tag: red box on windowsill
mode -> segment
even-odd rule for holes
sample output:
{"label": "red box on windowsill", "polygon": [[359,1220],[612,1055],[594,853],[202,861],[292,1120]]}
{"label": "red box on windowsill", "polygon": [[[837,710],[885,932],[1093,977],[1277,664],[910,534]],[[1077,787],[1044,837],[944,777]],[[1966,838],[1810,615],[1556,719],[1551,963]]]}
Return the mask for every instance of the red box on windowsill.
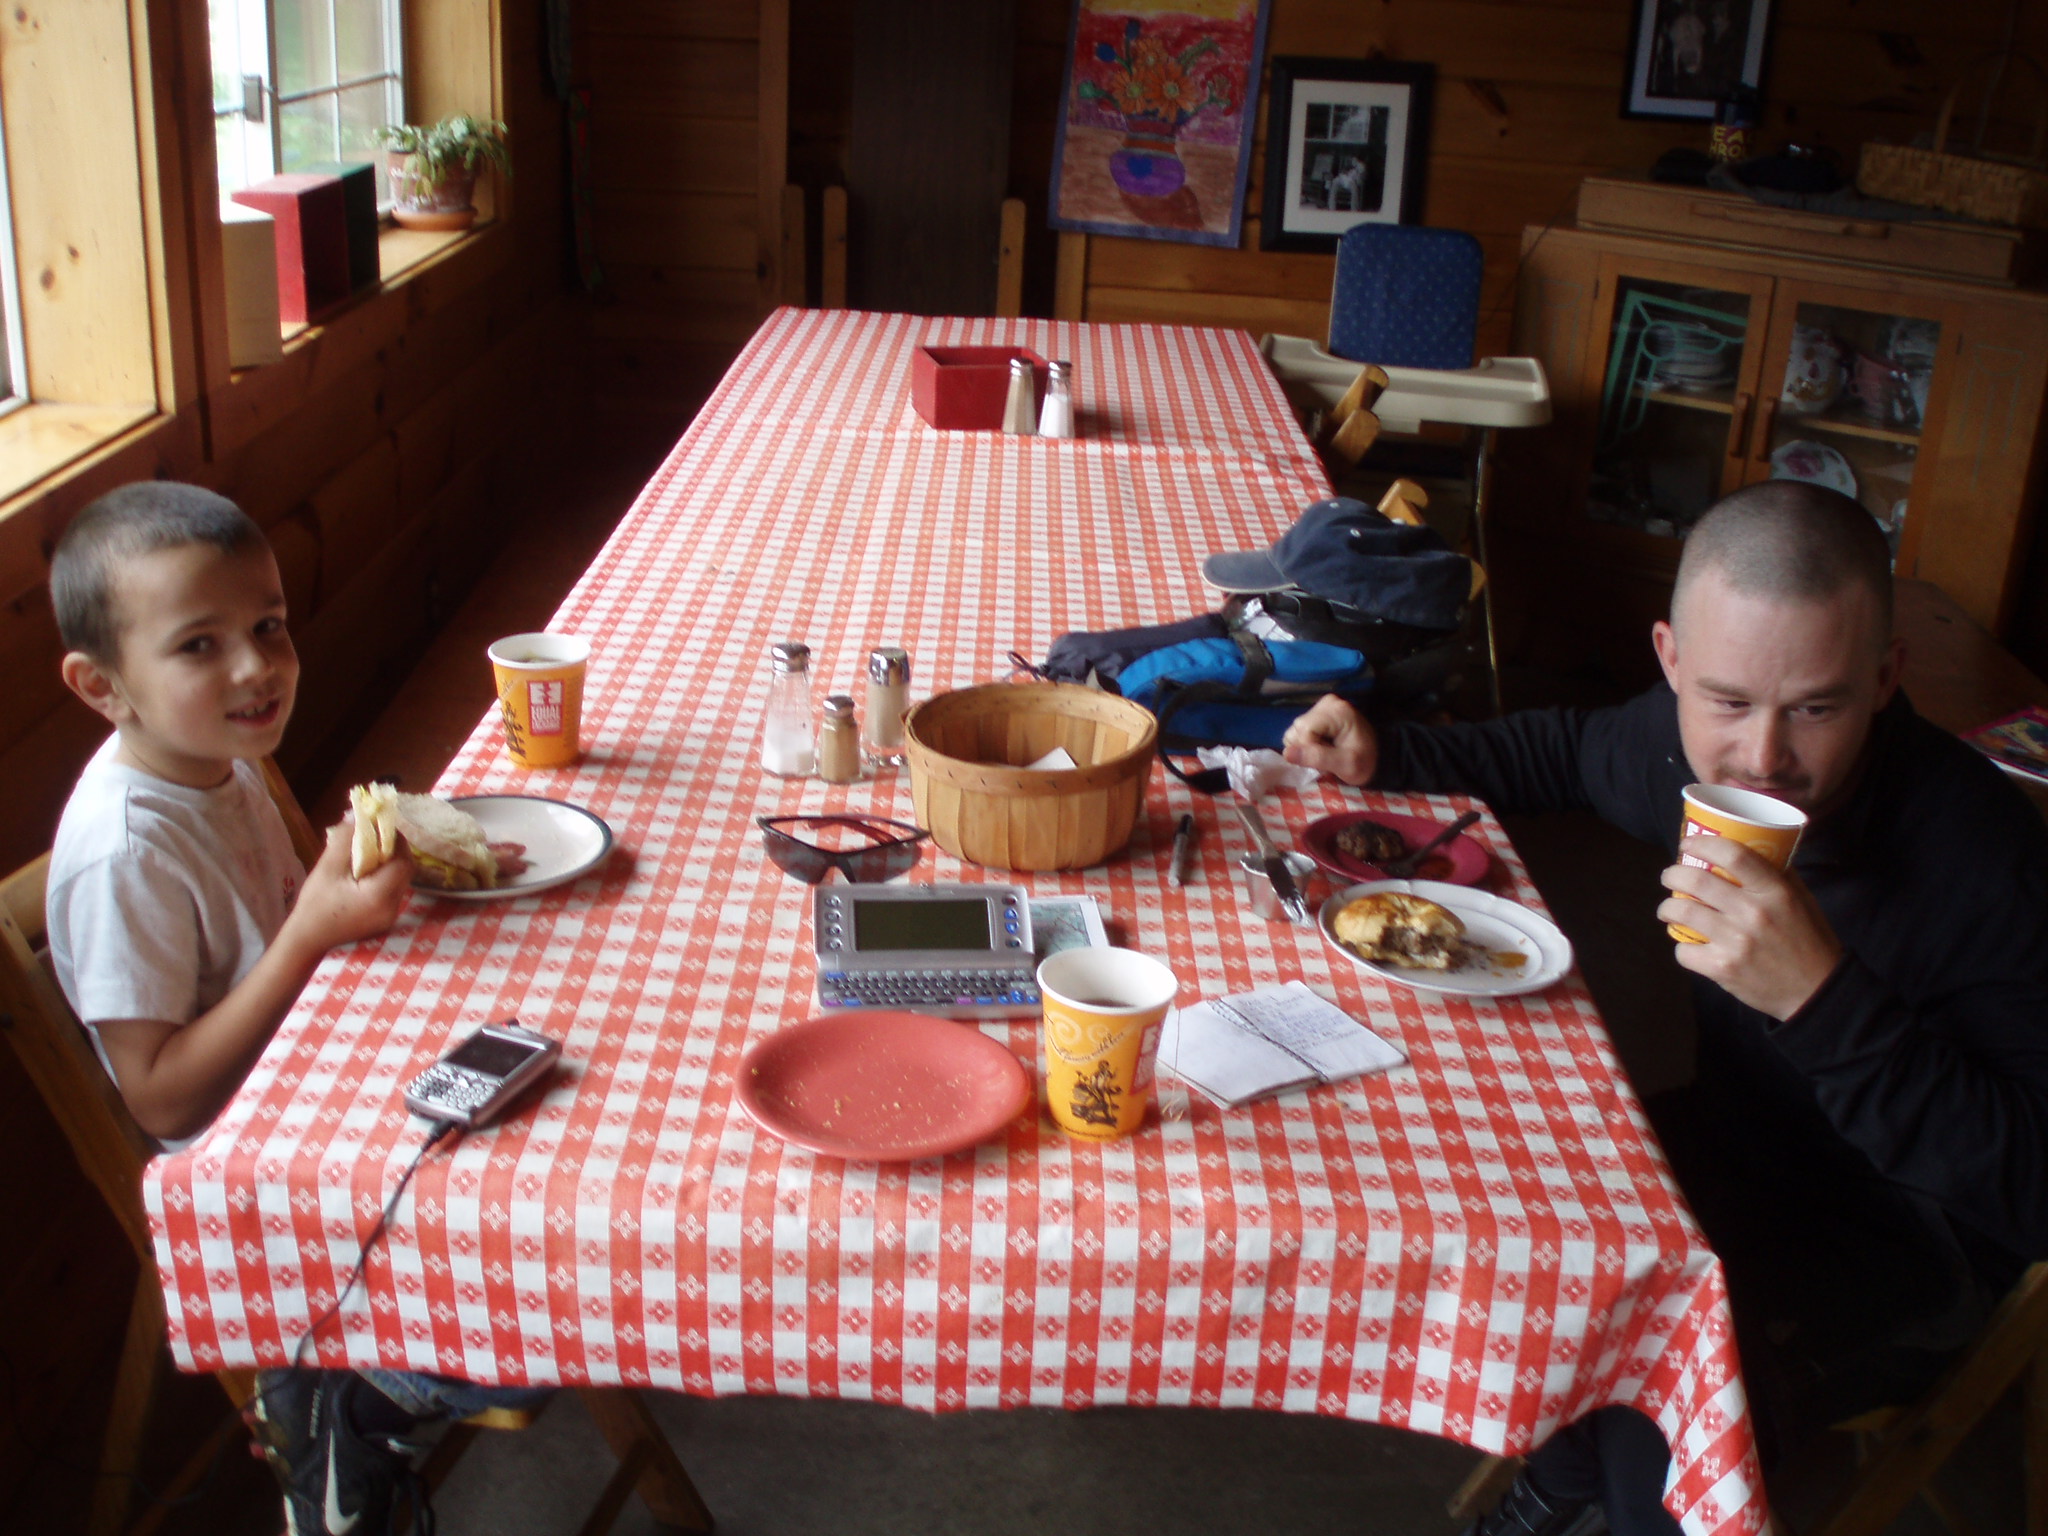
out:
{"label": "red box on windowsill", "polygon": [[1010,362],[1014,358],[1026,358],[1033,367],[1035,403],[1042,405],[1048,373],[1047,362],[1029,349],[1004,346],[924,346],[914,354],[911,381],[913,406],[926,423],[940,429],[997,431],[1002,427],[1008,392]]}
{"label": "red box on windowsill", "polygon": [[307,323],[350,296],[351,282],[347,204],[343,181],[335,175],[293,173],[275,176],[232,193],[233,200],[271,215],[275,223],[280,319],[287,323]]}

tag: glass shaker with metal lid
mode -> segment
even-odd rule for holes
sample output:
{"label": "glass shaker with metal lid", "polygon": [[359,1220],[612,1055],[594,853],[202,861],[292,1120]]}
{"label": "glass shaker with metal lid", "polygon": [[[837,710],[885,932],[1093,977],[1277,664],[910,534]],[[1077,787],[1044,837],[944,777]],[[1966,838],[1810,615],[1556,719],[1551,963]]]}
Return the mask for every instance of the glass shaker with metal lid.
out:
{"label": "glass shaker with metal lid", "polygon": [[815,749],[808,665],[810,652],[806,645],[798,641],[782,641],[771,646],[772,675],[765,715],[761,752],[762,767],[769,773],[792,778],[810,777],[815,767]]}
{"label": "glass shaker with metal lid", "polygon": [[868,661],[864,728],[867,759],[874,764],[900,763],[906,754],[902,719],[907,709],[910,668],[908,653],[902,647],[885,645],[870,650]]}

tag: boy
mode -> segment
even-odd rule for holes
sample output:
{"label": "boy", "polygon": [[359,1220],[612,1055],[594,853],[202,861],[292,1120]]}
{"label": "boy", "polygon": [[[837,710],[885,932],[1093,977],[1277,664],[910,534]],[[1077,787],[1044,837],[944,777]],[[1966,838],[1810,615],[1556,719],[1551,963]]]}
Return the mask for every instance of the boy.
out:
{"label": "boy", "polygon": [[[283,738],[299,676],[277,565],[261,532],[231,501],[194,485],[145,481],[112,491],[81,510],[57,545],[49,584],[64,646],[63,681],[116,730],[83,771],[59,824],[48,875],[47,926],[56,976],[137,1123],[169,1151],[190,1143],[228,1103],[328,949],[387,932],[404,902],[411,862],[399,858],[359,881],[351,877],[348,828],[333,828],[316,866],[302,870],[258,766]],[[436,1409],[535,1396],[377,1372],[378,1391],[351,1372],[263,1372],[253,1413],[285,1492],[290,1533],[381,1532],[403,1462],[387,1441]]]}

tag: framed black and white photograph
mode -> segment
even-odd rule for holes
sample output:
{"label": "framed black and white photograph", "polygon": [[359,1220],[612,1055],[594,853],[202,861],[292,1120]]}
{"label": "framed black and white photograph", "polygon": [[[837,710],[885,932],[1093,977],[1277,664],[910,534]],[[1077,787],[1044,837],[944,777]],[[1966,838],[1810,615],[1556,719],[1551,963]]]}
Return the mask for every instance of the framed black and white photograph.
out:
{"label": "framed black and white photograph", "polygon": [[1420,219],[1434,66],[1428,64],[1307,57],[1275,57],[1271,66],[1261,246],[1266,249],[1333,251],[1343,230],[1362,222],[1416,222]]}
{"label": "framed black and white photograph", "polygon": [[1759,91],[1763,73],[1770,0],[1636,0],[1622,115],[1635,118],[1712,120],[1717,104],[1740,85]]}

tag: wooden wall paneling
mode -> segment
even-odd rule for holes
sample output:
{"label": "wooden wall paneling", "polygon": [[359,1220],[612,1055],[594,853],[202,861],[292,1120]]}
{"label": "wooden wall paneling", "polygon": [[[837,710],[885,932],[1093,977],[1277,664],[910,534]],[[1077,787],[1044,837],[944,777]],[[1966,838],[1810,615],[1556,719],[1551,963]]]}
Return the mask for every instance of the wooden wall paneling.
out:
{"label": "wooden wall paneling", "polygon": [[[622,190],[598,191],[594,200],[607,265],[613,252],[624,262],[647,267],[741,270],[754,274],[759,293],[757,258],[760,225],[758,199],[751,195],[679,194]],[[687,299],[688,287],[678,284],[677,295]]]}
{"label": "wooden wall paneling", "polygon": [[848,201],[845,186],[835,183],[824,188],[822,193],[820,306],[829,309],[844,309],[847,304],[848,276]]}
{"label": "wooden wall paneling", "polygon": [[777,261],[778,283],[778,303],[802,307],[807,301],[808,274],[806,256],[807,222],[803,187],[785,183],[779,200],[778,217],[779,246]]}
{"label": "wooden wall paneling", "polygon": [[211,101],[197,103],[182,85],[188,49],[207,49],[206,19],[200,6],[151,6],[147,0],[129,0],[131,50],[149,66],[136,71],[136,115],[140,144],[143,229],[150,294],[157,402],[168,411],[194,404],[208,385],[207,354],[215,339],[204,331],[201,294],[221,301],[219,342],[225,339],[218,218],[195,219],[195,184],[211,189],[216,179]]}
{"label": "wooden wall paneling", "polygon": [[849,298],[858,307],[932,314],[989,314],[993,309],[1000,242],[1000,205],[1008,190],[1014,12],[1011,0],[961,5],[955,0],[869,0],[860,10],[852,60],[853,80],[846,184],[849,196]]}
{"label": "wooden wall paneling", "polygon": [[1007,198],[1001,203],[997,287],[994,311],[997,316],[1014,317],[1021,316],[1026,245],[1026,205],[1022,199]]}
{"label": "wooden wall paneling", "polygon": [[[2044,403],[2038,359],[2048,352],[2048,317],[2034,315],[2028,324],[2015,326],[2010,315],[1975,311],[1964,322],[1949,366],[1953,371],[1936,467],[1928,481],[1934,495],[1915,549],[1913,576],[1936,583],[1993,635],[2004,634],[2021,599],[2027,552],[2044,483],[2042,434]],[[2026,487],[2023,497],[2011,498],[2014,485]]]}
{"label": "wooden wall paneling", "polygon": [[1063,319],[1082,319],[1085,313],[1092,238],[1087,233],[1063,230],[1056,233],[1057,261],[1053,313],[1055,317]]}
{"label": "wooden wall paneling", "polygon": [[[401,457],[397,433],[385,433],[365,452],[309,493],[305,507],[318,531],[321,558],[314,600],[305,613],[318,612],[349,584],[395,534],[403,522],[400,486]],[[448,430],[442,441],[453,441],[452,412],[441,416]],[[408,418],[408,422],[432,415],[425,406]]]}
{"label": "wooden wall paneling", "polygon": [[137,84],[127,0],[15,0],[0,19],[0,111],[13,152],[9,169],[29,390],[36,399],[82,403],[156,403],[158,397],[138,147]]}
{"label": "wooden wall paneling", "polygon": [[780,303],[801,302],[800,281],[798,297],[791,301],[782,227],[784,211],[783,193],[788,181],[788,142],[790,19],[789,0],[758,0],[757,93],[758,145],[756,155],[758,214],[756,257],[763,312]]}

